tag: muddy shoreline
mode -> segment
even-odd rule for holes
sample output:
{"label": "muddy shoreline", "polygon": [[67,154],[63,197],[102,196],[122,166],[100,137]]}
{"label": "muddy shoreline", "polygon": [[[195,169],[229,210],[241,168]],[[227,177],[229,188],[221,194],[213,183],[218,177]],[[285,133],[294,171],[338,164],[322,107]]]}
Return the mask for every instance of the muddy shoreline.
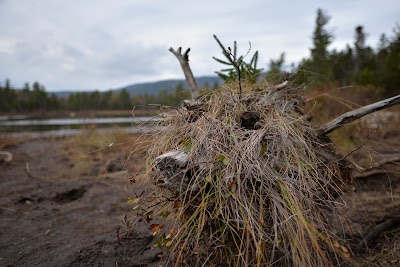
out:
{"label": "muddy shoreline", "polygon": [[[7,150],[13,153],[14,159],[9,163],[0,164],[1,183],[0,188],[0,266],[146,266],[158,260],[157,252],[150,249],[144,249],[149,232],[145,225],[137,227],[136,231],[128,238],[120,239],[117,235],[117,229],[123,229],[122,220],[124,215],[130,212],[130,207],[125,203],[125,198],[131,195],[138,187],[130,184],[126,175],[116,176],[104,176],[85,174],[74,171],[73,164],[62,152],[65,148],[61,139],[52,139],[40,138],[7,147]],[[29,174],[26,168],[29,163]]]}

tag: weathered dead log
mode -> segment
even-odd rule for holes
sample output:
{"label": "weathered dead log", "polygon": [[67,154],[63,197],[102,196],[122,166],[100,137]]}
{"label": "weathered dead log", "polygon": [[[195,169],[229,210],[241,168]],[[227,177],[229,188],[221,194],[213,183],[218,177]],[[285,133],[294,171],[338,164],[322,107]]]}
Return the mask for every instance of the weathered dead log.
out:
{"label": "weathered dead log", "polygon": [[161,187],[166,188],[174,192],[180,191],[187,188],[188,182],[185,170],[187,166],[188,160],[188,155],[182,150],[174,150],[176,151],[171,151],[159,156],[155,160],[155,170],[154,181],[157,186]]}
{"label": "weathered dead log", "polygon": [[324,135],[328,134],[333,131],[353,121],[371,113],[384,109],[388,108],[395,105],[400,104],[400,95],[398,95],[393,97],[371,104],[349,112],[345,113],[329,122],[318,130]]}
{"label": "weathered dead log", "polygon": [[180,47],[175,51],[172,47],[168,50],[171,52],[176,56],[181,66],[185,76],[185,78],[189,86],[190,92],[193,99],[197,99],[199,97],[200,91],[198,87],[195,79],[189,65],[189,57],[188,53],[190,52],[190,48],[187,49],[183,55],[181,51],[183,49]]}

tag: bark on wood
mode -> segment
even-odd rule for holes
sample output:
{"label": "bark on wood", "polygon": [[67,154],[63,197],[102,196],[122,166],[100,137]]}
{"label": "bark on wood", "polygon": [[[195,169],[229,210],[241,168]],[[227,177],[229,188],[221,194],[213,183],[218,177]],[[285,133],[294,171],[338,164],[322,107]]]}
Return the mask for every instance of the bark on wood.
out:
{"label": "bark on wood", "polygon": [[187,49],[183,55],[181,51],[183,49],[180,47],[175,51],[172,47],[168,50],[170,51],[176,56],[181,66],[183,71],[191,93],[191,95],[194,100],[198,98],[200,93],[197,84],[190,67],[189,65],[189,61],[188,54],[190,50],[190,48]]}
{"label": "bark on wood", "polygon": [[187,188],[188,184],[188,178],[185,170],[187,166],[188,160],[188,155],[182,150],[174,150],[161,155],[155,159],[155,171],[154,181],[157,186],[161,187],[166,188],[174,192],[182,192]]}
{"label": "bark on wood", "polygon": [[395,105],[400,104],[400,95],[398,95],[375,103],[374,103],[346,113],[336,118],[325,125],[319,129],[320,132],[323,136],[351,122],[373,112],[381,110]]}

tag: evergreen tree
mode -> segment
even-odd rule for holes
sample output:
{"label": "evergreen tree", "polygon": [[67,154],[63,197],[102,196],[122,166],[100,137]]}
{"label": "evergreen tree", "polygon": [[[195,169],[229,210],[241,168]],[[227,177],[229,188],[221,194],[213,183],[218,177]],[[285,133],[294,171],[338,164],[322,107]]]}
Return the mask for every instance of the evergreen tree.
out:
{"label": "evergreen tree", "polygon": [[279,58],[275,60],[271,59],[269,63],[268,68],[269,69],[266,75],[266,79],[268,82],[275,83],[281,80],[284,73],[283,69],[285,61],[285,53],[281,53],[280,57]]}
{"label": "evergreen tree", "polygon": [[329,23],[330,17],[326,12],[321,9],[318,9],[317,12],[316,25],[313,34],[313,47],[311,50],[312,64],[313,70],[326,75],[328,71],[327,66],[328,50],[328,46],[332,43],[333,36],[328,29],[326,29],[327,24]]}
{"label": "evergreen tree", "polygon": [[397,25],[393,31],[394,35],[391,39],[390,37],[390,42],[386,48],[384,48],[378,52],[378,56],[383,57],[379,60],[383,60],[383,64],[382,69],[379,70],[379,74],[377,75],[380,79],[380,83],[385,89],[385,95],[391,96],[399,93],[400,87],[400,74],[399,76],[400,70],[400,25]]}
{"label": "evergreen tree", "polygon": [[312,82],[315,86],[319,84],[324,83],[331,80],[333,75],[332,69],[329,63],[329,55],[328,47],[331,43],[333,39],[332,33],[327,29],[327,25],[330,21],[330,17],[326,12],[318,8],[315,23],[315,28],[313,32],[312,39],[313,45],[311,49],[311,59],[305,59],[299,64],[300,69],[299,70],[303,75],[296,80],[299,83],[306,83],[308,84]]}
{"label": "evergreen tree", "polygon": [[122,89],[119,94],[118,96],[117,103],[117,107],[120,109],[130,109],[132,108],[132,104],[131,101],[130,96],[126,89]]}
{"label": "evergreen tree", "polygon": [[229,67],[215,73],[225,81],[234,80],[239,80],[239,85],[241,80],[245,80],[249,82],[256,83],[263,69],[257,69],[258,59],[258,51],[255,52],[248,64],[244,59],[247,55],[243,56],[237,56],[237,44],[234,40],[233,49],[229,47],[227,49],[217,37],[216,35],[213,35],[218,44],[222,50],[222,54],[225,56],[225,60],[223,60],[213,57],[213,59],[222,64]]}

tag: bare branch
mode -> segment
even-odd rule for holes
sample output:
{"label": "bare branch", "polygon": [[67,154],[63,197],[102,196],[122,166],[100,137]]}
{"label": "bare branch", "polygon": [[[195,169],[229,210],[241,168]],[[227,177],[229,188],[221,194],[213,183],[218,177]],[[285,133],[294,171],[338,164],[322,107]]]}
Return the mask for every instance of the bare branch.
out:
{"label": "bare branch", "polygon": [[390,219],[384,222],[383,222],[375,227],[372,231],[367,234],[359,244],[358,246],[361,247],[366,247],[378,239],[381,234],[386,231],[398,224],[399,224],[399,221],[398,220]]}
{"label": "bare branch", "polygon": [[400,104],[400,95],[398,95],[393,97],[371,104],[349,112],[345,113],[324,125],[323,127],[319,128],[319,132],[325,135],[351,122],[364,116],[376,111],[382,110],[395,105]]}
{"label": "bare branch", "polygon": [[387,172],[386,170],[375,170],[382,167],[387,164],[395,164],[398,162],[400,162],[400,156],[393,156],[395,157],[387,158],[378,162],[372,166],[365,168],[358,165],[353,162],[352,163],[358,170],[359,171],[364,172],[355,176],[355,178],[363,178],[372,175],[384,173],[388,173]]}
{"label": "bare branch", "polygon": [[400,162],[400,156],[395,156],[397,157],[388,158],[381,161],[377,163],[373,166],[366,169],[366,171],[368,171],[374,169],[379,168],[387,164],[393,163]]}
{"label": "bare branch", "polygon": [[4,162],[8,163],[12,161],[13,159],[13,154],[11,152],[5,151],[0,151],[0,162]]}
{"label": "bare branch", "polygon": [[280,90],[286,87],[289,83],[289,82],[290,81],[287,80],[283,81],[284,82],[278,84],[274,86],[276,90]]}
{"label": "bare branch", "polygon": [[198,87],[195,79],[189,65],[189,57],[188,53],[190,52],[190,48],[187,49],[183,55],[182,52],[182,48],[180,47],[175,51],[172,47],[168,50],[171,52],[176,56],[181,66],[185,76],[185,78],[189,86],[190,91],[191,95],[194,100],[198,98],[199,96],[200,91]]}

